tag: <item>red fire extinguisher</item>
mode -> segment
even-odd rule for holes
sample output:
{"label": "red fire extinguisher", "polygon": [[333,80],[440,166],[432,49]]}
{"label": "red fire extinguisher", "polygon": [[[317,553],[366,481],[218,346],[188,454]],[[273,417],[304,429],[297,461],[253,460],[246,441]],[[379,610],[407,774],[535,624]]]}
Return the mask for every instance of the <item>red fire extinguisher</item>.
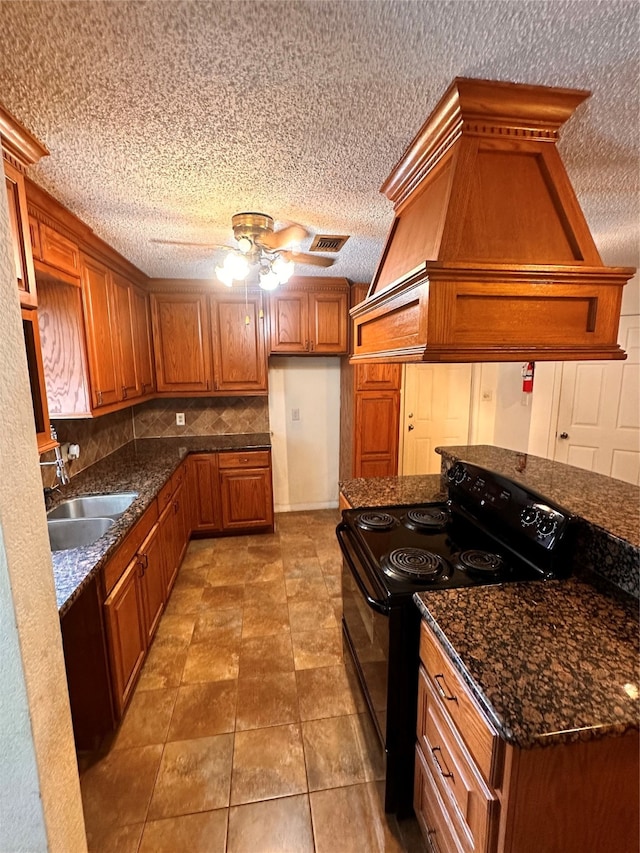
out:
{"label": "red fire extinguisher", "polygon": [[522,389],[523,393],[532,393],[533,387],[535,364],[534,362],[528,362],[522,366]]}

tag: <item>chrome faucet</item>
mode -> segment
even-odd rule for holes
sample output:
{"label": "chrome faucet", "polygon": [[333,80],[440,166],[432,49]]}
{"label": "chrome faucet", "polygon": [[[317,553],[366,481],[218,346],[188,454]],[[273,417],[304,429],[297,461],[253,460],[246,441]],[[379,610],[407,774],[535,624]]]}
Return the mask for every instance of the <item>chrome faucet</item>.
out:
{"label": "chrome faucet", "polygon": [[[64,458],[58,443],[54,449],[56,459],[54,461],[42,462],[39,463],[41,467],[45,467],[55,465],[57,478],[60,480],[60,486],[70,482],[70,478],[67,472]],[[58,441],[57,433],[54,426],[50,424],[50,435],[53,441]]]}

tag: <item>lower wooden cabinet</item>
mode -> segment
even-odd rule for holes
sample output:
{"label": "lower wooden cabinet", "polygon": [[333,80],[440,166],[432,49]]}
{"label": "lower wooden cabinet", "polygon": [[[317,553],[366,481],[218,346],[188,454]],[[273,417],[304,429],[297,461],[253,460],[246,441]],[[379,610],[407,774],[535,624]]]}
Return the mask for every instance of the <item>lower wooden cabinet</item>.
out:
{"label": "lower wooden cabinet", "polygon": [[189,456],[189,469],[192,517],[192,528],[194,532],[203,533],[214,533],[222,530],[222,525],[220,503],[218,457],[218,453],[202,453]]}
{"label": "lower wooden cabinet", "polygon": [[273,529],[273,504],[270,466],[262,468],[229,468],[220,470],[220,485],[222,508],[222,526],[225,531],[268,527]]}
{"label": "lower wooden cabinet", "polygon": [[140,569],[146,640],[147,646],[151,643],[163,611],[167,595],[165,564],[165,549],[160,527],[156,523],[138,551],[138,564]]}

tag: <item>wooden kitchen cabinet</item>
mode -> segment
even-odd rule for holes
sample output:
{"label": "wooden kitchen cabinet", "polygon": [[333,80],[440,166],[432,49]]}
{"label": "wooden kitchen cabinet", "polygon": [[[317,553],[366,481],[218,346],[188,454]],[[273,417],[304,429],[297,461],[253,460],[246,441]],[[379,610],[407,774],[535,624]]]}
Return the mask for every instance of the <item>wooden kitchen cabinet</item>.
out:
{"label": "wooden kitchen cabinet", "polygon": [[114,701],[118,720],[121,718],[144,660],[148,643],[146,630],[140,562],[137,553],[129,564],[104,603],[104,609],[111,668]]}
{"label": "wooden kitchen cabinet", "polygon": [[566,853],[638,851],[637,798],[637,758],[639,742],[637,730],[621,736],[522,749],[507,744],[493,727],[428,626],[423,621],[421,628],[414,800],[415,813],[424,834],[439,851],[461,853],[538,853],[543,850]]}
{"label": "wooden kitchen cabinet", "polygon": [[146,639],[146,646],[149,646],[155,634],[163,611],[167,596],[164,542],[160,534],[159,524],[156,524],[140,547],[137,556],[141,574],[141,587]]}
{"label": "wooden kitchen cabinet", "polygon": [[218,453],[191,454],[188,460],[190,475],[192,510],[192,528],[194,532],[203,533],[214,533],[222,531],[221,501],[219,480]]}
{"label": "wooden kitchen cabinet", "polygon": [[135,300],[135,288],[129,281],[119,274],[111,273],[111,295],[113,310],[113,323],[112,330],[116,344],[117,364],[120,388],[119,400],[135,399],[142,395],[142,388],[138,373],[138,359],[136,354],[138,333],[135,312],[138,304]]}
{"label": "wooden kitchen cabinet", "polygon": [[15,265],[17,285],[19,291],[21,306],[33,308],[37,306],[37,300],[34,269],[29,229],[24,179],[23,173],[5,156],[3,162],[9,213],[9,221],[12,239],[13,255]]}
{"label": "wooden kitchen cabinet", "polygon": [[264,327],[265,323],[261,294],[230,293],[211,296],[210,302],[213,351],[214,390],[234,393],[241,392],[267,392],[267,362]]}
{"label": "wooden kitchen cabinet", "polygon": [[139,288],[133,286],[132,291],[133,311],[135,327],[135,349],[136,371],[140,387],[141,396],[146,397],[155,391],[155,377],[154,373],[149,296]]}
{"label": "wooden kitchen cabinet", "polygon": [[114,333],[117,328],[111,292],[111,281],[108,268],[91,257],[83,255],[81,259],[82,287],[89,367],[91,382],[91,402],[94,409],[117,403],[122,399],[117,358],[118,360],[117,339]]}
{"label": "wooden kitchen cabinet", "polygon": [[55,277],[56,271],[60,271],[79,280],[81,275],[80,252],[78,244],[50,226],[29,215],[29,224],[35,271]]}
{"label": "wooden kitchen cabinet", "polygon": [[40,454],[52,449],[59,443],[51,438],[49,415],[42,357],[37,311],[21,308],[23,329],[28,368],[38,450]]}
{"label": "wooden kitchen cabinet", "polygon": [[270,455],[270,451],[252,451],[240,453],[219,453],[220,487],[223,531],[228,531],[258,528],[267,528],[273,530],[273,502]]}
{"label": "wooden kitchen cabinet", "polygon": [[270,350],[272,354],[301,354],[334,355],[346,354],[348,350],[348,312],[349,286],[345,279],[293,278],[288,284],[280,287],[270,295]]}
{"label": "wooden kitchen cabinet", "polygon": [[399,413],[400,404],[399,391],[357,391],[355,395],[355,404],[353,477],[378,477],[393,476],[397,475],[398,455]]}
{"label": "wooden kitchen cabinet", "polygon": [[184,393],[189,392],[206,392],[212,390],[211,367],[211,339],[209,325],[209,315],[206,295],[198,293],[151,293],[151,304],[157,388],[158,392]]}

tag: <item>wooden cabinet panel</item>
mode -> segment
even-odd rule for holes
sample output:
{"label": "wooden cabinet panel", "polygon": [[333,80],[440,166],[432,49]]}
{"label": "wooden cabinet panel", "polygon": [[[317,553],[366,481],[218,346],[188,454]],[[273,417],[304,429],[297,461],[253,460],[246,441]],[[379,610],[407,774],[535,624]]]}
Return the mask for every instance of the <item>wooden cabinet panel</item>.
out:
{"label": "wooden cabinet panel", "polygon": [[24,180],[23,174],[14,166],[5,159],[3,162],[9,214],[9,221],[11,232],[17,284],[20,295],[21,305],[25,307],[35,307],[37,302],[31,244],[29,233],[29,225]]}
{"label": "wooden cabinet panel", "polygon": [[84,254],[81,259],[82,283],[92,397],[92,408],[97,408],[119,402],[121,398],[121,391],[117,361],[117,344],[113,332],[116,327],[113,315],[110,274],[108,268]]}
{"label": "wooden cabinet panel", "polygon": [[[80,277],[80,253],[78,245],[57,231],[43,223],[36,223],[38,227],[38,258],[45,263],[72,275]],[[35,228],[31,228],[34,234]]]}
{"label": "wooden cabinet panel", "polygon": [[188,461],[190,469],[192,512],[192,527],[194,531],[203,532],[216,532],[222,530],[221,504],[218,465],[218,454],[213,453],[195,454],[190,456]]}
{"label": "wooden cabinet panel", "polygon": [[354,365],[355,373],[355,382],[356,390],[363,391],[400,390],[402,377],[402,365],[390,363],[368,363]]}
{"label": "wooden cabinet panel", "polygon": [[267,391],[267,367],[262,299],[260,295],[228,294],[211,297],[211,325],[213,344],[214,384],[217,391]]}
{"label": "wooden cabinet panel", "polygon": [[135,683],[144,659],[147,647],[139,563],[136,555],[129,565],[105,602],[104,609],[111,664],[114,698],[118,717],[121,717]]}
{"label": "wooden cabinet panel", "polygon": [[270,469],[245,469],[237,470],[229,469],[220,471],[220,486],[222,506],[222,524],[224,530],[245,529],[256,527],[273,527],[273,501]]}
{"label": "wooden cabinet panel", "polygon": [[395,476],[397,472],[399,417],[399,393],[394,391],[372,392],[357,392],[355,400],[355,434],[354,477],[376,476]]}
{"label": "wooden cabinet panel", "polygon": [[151,295],[154,346],[157,386],[159,392],[211,391],[211,369],[209,321],[206,295],[197,294],[156,293]]}
{"label": "wooden cabinet panel", "polygon": [[151,394],[155,389],[155,381],[153,363],[153,356],[151,332],[151,319],[148,295],[135,286],[132,290],[133,312],[135,328],[135,348],[136,370],[142,397]]}
{"label": "wooden cabinet panel", "polygon": [[141,546],[138,552],[138,562],[142,572],[141,585],[143,606],[145,617],[146,645],[149,646],[153,638],[163,611],[167,595],[165,563],[165,551],[159,531],[159,526],[155,525]]}
{"label": "wooden cabinet panel", "polygon": [[239,468],[249,468],[270,467],[270,453],[268,450],[260,451],[221,451],[218,455],[218,464],[220,469]]}
{"label": "wooden cabinet panel", "polygon": [[30,309],[22,309],[22,315],[23,330],[27,359],[38,451],[42,453],[56,446],[57,442],[51,439],[49,415],[46,389],[44,379],[44,372],[37,312]]}
{"label": "wooden cabinet panel", "polygon": [[348,297],[348,292],[310,292],[309,297],[310,342],[311,352],[326,354],[339,354],[346,353],[348,349],[348,325],[347,321]]}
{"label": "wooden cabinet panel", "polygon": [[113,332],[115,338],[120,387],[119,399],[129,399],[141,396],[141,384],[137,375],[136,342],[137,330],[134,318],[135,307],[132,284],[121,276],[115,273],[111,274],[111,285]]}
{"label": "wooden cabinet panel", "polygon": [[[173,509],[175,518],[176,554],[176,573],[184,557],[188,543],[190,534],[188,489],[185,481],[177,489],[174,494],[173,501]],[[173,580],[170,581],[172,586]]]}
{"label": "wooden cabinet panel", "polygon": [[270,296],[271,353],[303,353],[308,351],[309,342],[308,297],[306,292],[288,291],[280,291]]}

